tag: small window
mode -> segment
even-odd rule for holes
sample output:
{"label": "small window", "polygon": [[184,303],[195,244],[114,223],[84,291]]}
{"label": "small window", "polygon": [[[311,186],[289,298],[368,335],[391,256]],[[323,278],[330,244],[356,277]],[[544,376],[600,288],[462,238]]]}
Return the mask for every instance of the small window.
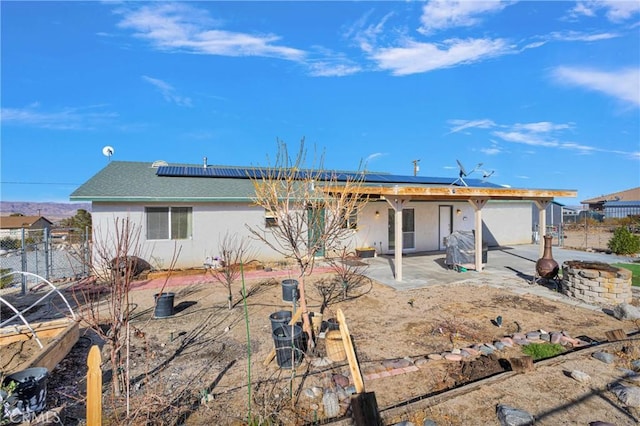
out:
{"label": "small window", "polygon": [[357,218],[358,214],[357,209],[353,209],[353,210],[349,212],[349,215],[344,209],[343,211],[342,226],[343,228],[352,229],[357,229]]}
{"label": "small window", "polygon": [[188,239],[192,237],[192,207],[147,207],[145,210],[146,215],[147,231],[147,240],[167,240]]}
{"label": "small window", "polygon": [[271,212],[265,212],[265,226],[268,227],[277,227],[278,225],[278,220],[275,214]]}

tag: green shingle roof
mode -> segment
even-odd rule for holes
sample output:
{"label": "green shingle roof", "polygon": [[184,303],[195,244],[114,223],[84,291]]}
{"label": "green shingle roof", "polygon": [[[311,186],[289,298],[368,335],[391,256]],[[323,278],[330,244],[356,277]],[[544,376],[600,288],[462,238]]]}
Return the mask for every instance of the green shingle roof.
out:
{"label": "green shingle roof", "polygon": [[134,202],[208,202],[215,201],[219,202],[250,201],[255,194],[252,182],[247,179],[219,178],[175,177],[156,176],[157,168],[152,167],[152,163],[146,162],[135,162],[113,161],[73,192],[70,196],[70,200],[75,201]]}

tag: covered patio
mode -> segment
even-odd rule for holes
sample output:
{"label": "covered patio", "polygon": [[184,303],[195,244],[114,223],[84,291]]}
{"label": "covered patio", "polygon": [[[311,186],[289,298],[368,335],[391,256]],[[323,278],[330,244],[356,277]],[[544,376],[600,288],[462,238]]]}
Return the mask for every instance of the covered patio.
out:
{"label": "covered patio", "polygon": [[[384,199],[395,212],[395,230],[402,229],[403,208],[411,201],[432,201],[439,202],[466,201],[474,207],[475,253],[474,269],[478,272],[483,272],[482,253],[483,242],[482,227],[482,210],[489,200],[529,200],[535,203],[539,210],[539,229],[546,229],[546,207],[557,197],[577,197],[577,190],[525,189],[521,189],[501,187],[475,187],[448,185],[444,186],[420,186],[400,185],[396,184],[390,186],[380,185],[372,186],[364,185],[357,188],[357,195],[372,198]],[[407,281],[403,275],[403,254],[401,250],[396,250],[393,259],[393,272],[395,281],[402,282]],[[402,232],[395,232],[395,247],[403,247]],[[322,188],[329,192],[342,192],[344,188],[336,186]],[[539,245],[539,254],[536,258],[542,257],[544,246]]]}
{"label": "covered patio", "polygon": [[[397,281],[395,274],[395,257],[384,255],[369,259],[361,259],[369,265],[364,273],[367,277],[380,283],[399,290],[408,290],[426,287],[433,285],[443,285],[461,283],[472,281],[476,284],[480,281],[488,285],[509,285],[509,283],[525,283],[533,290],[537,288],[546,289],[542,286],[530,285],[535,273],[535,263],[540,257],[540,245],[533,244],[491,248],[488,253],[488,260],[481,274],[471,270],[464,272],[458,272],[444,265],[445,252],[433,252],[419,253],[402,257],[405,270],[403,281]],[[574,260],[609,263],[620,262],[629,262],[629,257],[600,253],[566,249],[559,247],[553,247],[553,256],[560,266],[566,261]]]}

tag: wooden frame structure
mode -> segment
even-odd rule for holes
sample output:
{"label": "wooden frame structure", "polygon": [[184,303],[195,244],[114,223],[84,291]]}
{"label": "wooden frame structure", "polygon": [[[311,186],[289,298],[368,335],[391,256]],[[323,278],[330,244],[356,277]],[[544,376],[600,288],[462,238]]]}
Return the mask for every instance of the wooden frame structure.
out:
{"label": "wooden frame structure", "polygon": [[[539,209],[539,223],[540,229],[546,229],[546,206],[557,197],[570,198],[577,197],[577,190],[531,189],[522,189],[502,187],[472,187],[449,185],[445,186],[377,185],[365,185],[358,188],[358,196],[373,199],[385,199],[395,213],[395,229],[402,229],[402,212],[405,205],[410,201],[467,201],[474,207],[475,231],[475,268],[477,272],[482,272],[482,208],[491,200],[528,200],[534,202]],[[402,250],[396,250],[394,255],[395,267],[395,281],[402,281]],[[339,193],[345,190],[339,186],[324,186],[323,190],[332,193]],[[402,247],[402,232],[395,232],[395,247]],[[544,247],[540,245],[540,257],[542,257]]]}

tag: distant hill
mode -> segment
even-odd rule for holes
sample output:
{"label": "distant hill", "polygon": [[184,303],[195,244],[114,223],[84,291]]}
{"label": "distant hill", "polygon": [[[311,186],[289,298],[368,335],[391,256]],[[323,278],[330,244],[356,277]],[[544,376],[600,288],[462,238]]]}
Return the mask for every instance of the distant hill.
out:
{"label": "distant hill", "polygon": [[0,215],[7,216],[17,212],[27,216],[43,216],[54,223],[62,219],[74,216],[79,208],[91,212],[91,203],[66,203],[44,202],[31,202],[9,201],[0,201]]}

